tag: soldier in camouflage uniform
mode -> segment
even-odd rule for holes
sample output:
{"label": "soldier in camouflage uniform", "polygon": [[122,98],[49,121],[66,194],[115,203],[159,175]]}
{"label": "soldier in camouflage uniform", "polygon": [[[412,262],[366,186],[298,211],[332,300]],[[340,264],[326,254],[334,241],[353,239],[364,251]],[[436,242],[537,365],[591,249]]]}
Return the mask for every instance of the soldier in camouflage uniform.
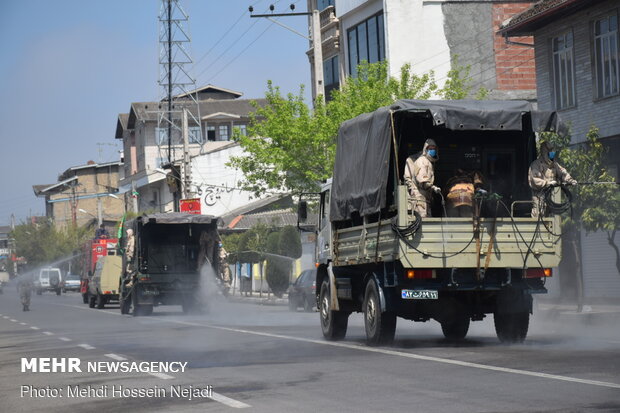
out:
{"label": "soldier in camouflage uniform", "polygon": [[23,311],[31,311],[29,310],[32,288],[33,290],[33,283],[30,275],[24,275],[20,277],[18,285],[20,296],[21,303],[23,307]]}

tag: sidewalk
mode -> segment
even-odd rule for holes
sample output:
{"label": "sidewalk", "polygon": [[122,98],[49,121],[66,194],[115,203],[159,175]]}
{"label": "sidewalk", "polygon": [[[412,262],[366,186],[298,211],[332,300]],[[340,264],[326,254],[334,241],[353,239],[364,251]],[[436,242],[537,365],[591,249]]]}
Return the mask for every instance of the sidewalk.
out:
{"label": "sidewalk", "polygon": [[231,302],[250,303],[260,305],[264,305],[277,306],[281,305],[285,306],[288,305],[288,298],[285,293],[282,298],[278,298],[271,293],[267,299],[267,293],[262,293],[262,299],[256,291],[250,296],[241,295],[240,293],[236,292],[235,295],[228,295],[227,299]]}
{"label": "sidewalk", "polygon": [[554,319],[561,319],[596,323],[613,322],[620,323],[620,303],[585,303],[580,313],[576,303],[559,303],[551,301],[539,300],[534,302],[534,313],[543,314]]}

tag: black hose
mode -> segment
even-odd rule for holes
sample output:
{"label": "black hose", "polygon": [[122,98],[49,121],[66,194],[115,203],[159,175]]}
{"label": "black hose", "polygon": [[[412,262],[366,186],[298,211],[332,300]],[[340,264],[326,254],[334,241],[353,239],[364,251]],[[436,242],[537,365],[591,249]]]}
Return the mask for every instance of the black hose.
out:
{"label": "black hose", "polygon": [[553,189],[557,186],[548,186],[543,189],[543,193],[542,195],[547,208],[553,214],[562,214],[570,209],[572,214],[572,194],[565,185],[560,185],[559,187],[562,192],[565,196],[565,200],[558,203],[554,202],[552,198]]}

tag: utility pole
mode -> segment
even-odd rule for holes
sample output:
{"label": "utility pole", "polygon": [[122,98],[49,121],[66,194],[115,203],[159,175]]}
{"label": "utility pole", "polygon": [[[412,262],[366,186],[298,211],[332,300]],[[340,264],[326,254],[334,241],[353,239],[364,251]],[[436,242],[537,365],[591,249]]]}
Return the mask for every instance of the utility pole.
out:
{"label": "utility pole", "polygon": [[[321,96],[322,101],[325,102],[324,78],[323,67],[322,45],[320,22],[320,11],[315,9],[310,12],[270,13],[271,14],[251,14],[250,18],[265,18],[298,35],[312,41],[313,55],[314,81],[314,86],[315,96]],[[303,35],[291,28],[272,18],[285,16],[310,16],[311,22],[311,38]],[[268,8],[273,12],[275,6],[272,4]],[[291,11],[294,11],[295,7],[293,3],[290,6]],[[251,5],[248,10],[253,13],[254,9]]]}

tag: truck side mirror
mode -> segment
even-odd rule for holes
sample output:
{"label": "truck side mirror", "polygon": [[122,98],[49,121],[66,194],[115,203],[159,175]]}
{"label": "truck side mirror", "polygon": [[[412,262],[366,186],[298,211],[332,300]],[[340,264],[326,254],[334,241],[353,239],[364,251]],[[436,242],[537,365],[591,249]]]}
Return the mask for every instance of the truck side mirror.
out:
{"label": "truck side mirror", "polygon": [[298,205],[298,222],[306,222],[307,218],[308,211],[308,206],[307,201],[300,201]]}

